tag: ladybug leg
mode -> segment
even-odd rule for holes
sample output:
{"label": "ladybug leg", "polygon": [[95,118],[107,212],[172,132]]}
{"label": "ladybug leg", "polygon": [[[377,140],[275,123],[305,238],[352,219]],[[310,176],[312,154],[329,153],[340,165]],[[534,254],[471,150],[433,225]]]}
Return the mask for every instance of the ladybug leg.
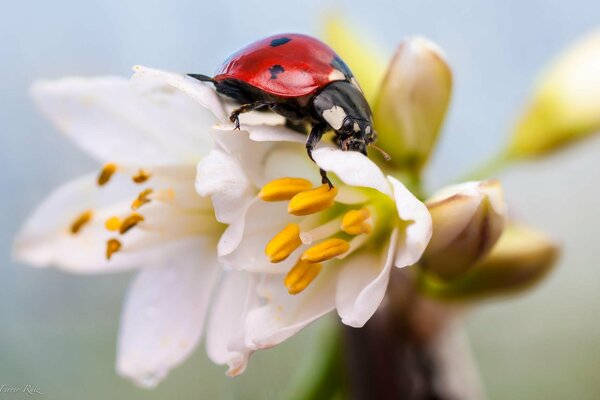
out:
{"label": "ladybug leg", "polygon": [[[324,133],[326,133],[329,128],[328,124],[322,122],[313,126],[313,127],[307,139],[306,144],[307,153],[309,157],[313,162],[315,161],[312,155],[312,152],[318,143],[321,139]],[[333,185],[327,176],[327,172],[322,169],[319,169],[322,180],[322,183],[328,185],[330,189],[333,188]]]}
{"label": "ladybug leg", "polygon": [[261,109],[262,108],[271,106],[271,103],[267,103],[260,101],[251,103],[245,104],[236,109],[232,111],[229,118],[230,122],[235,123],[235,129],[238,130],[240,129],[239,115],[248,112]]}

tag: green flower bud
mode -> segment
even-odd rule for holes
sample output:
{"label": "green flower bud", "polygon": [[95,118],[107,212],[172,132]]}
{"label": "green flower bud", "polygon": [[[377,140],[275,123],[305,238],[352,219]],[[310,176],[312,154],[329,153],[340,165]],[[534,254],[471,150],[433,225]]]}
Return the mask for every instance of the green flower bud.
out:
{"label": "green flower bud", "polygon": [[542,75],[531,100],[524,114],[518,123],[508,149],[508,156],[515,158],[537,156],[557,150],[567,144],[600,130],[600,30],[584,38],[556,59]]}
{"label": "green flower bud", "polygon": [[515,293],[530,288],[547,275],[554,265],[559,255],[559,247],[542,233],[525,227],[516,225],[509,225],[489,255],[467,273],[458,279],[448,283],[443,282],[432,276],[425,277],[424,291],[430,295],[438,298],[452,300],[475,300]]}
{"label": "green flower bud", "polygon": [[496,242],[505,227],[506,215],[506,207],[500,182],[493,180],[479,182],[469,182],[448,187],[443,189],[426,202],[432,218],[433,226],[433,233],[429,244],[421,260],[421,265],[429,272],[444,280],[450,280],[462,275],[471,268],[486,255]]}
{"label": "green flower bud", "polygon": [[414,174],[419,173],[427,161],[436,143],[449,103],[452,86],[452,73],[441,50],[433,43],[423,38],[413,38],[404,41],[400,44],[389,66],[373,105],[373,114],[376,130],[379,134],[378,145],[392,156],[391,164],[398,169],[404,169]]}

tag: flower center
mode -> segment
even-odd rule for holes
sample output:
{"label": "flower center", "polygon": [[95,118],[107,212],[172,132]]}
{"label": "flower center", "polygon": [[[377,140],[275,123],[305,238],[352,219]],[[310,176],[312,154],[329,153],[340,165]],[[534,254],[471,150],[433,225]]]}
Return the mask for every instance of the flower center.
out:
{"label": "flower center", "polygon": [[381,214],[377,197],[369,195],[359,189],[345,186],[330,188],[326,184],[315,187],[307,179],[286,177],[269,182],[261,190],[258,195],[263,201],[272,202],[288,201],[287,213],[299,218],[274,235],[265,248],[265,253],[270,262],[277,263],[284,261],[301,247],[305,247],[284,279],[284,283],[290,294],[298,294],[308,287],[320,273],[324,262],[345,257],[364,245],[373,234]]}

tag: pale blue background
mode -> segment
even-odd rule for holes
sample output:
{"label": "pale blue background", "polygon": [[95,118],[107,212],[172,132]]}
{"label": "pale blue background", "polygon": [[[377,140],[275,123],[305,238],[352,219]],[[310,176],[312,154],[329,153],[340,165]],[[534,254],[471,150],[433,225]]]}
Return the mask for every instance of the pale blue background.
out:
{"label": "pale blue background", "polygon": [[[130,74],[130,65],[141,64],[179,71],[209,73],[231,51],[256,38],[280,31],[318,32],[322,13],[328,8],[344,11],[360,32],[365,32],[390,54],[399,39],[408,34],[421,34],[442,45],[455,71],[455,92],[445,134],[429,175],[432,188],[460,174],[500,148],[538,71],[555,53],[583,33],[600,24],[600,3],[591,0],[549,1],[311,1],[210,1],[56,1],[46,2],[3,2],[0,17],[0,206],[0,385],[38,385],[48,399],[164,398],[175,392],[201,398],[276,398],[297,364],[311,365],[300,356],[319,333],[313,328],[281,348],[256,356],[246,375],[234,382],[223,377],[222,370],[207,363],[202,349],[155,392],[146,392],[117,377],[113,371],[115,341],[120,305],[129,278],[128,274],[97,277],[70,276],[53,270],[34,270],[10,262],[10,240],[32,207],[53,187],[96,166],[38,116],[27,96],[27,87],[36,78],[55,78],[69,75]],[[600,395],[600,322],[600,266],[598,262],[598,155],[600,140],[594,140],[552,159],[503,175],[513,215],[548,231],[564,243],[565,255],[558,271],[533,295],[476,309],[467,323],[491,399],[597,399]]]}

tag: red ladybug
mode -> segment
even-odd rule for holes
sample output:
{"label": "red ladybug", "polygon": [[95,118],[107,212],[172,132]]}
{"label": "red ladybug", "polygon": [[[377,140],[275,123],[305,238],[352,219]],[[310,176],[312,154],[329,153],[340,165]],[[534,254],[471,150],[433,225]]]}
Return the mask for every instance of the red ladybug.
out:
{"label": "red ladybug", "polygon": [[[306,144],[308,155],[312,160],[312,150],[328,130],[335,130],[335,141],[342,150],[358,151],[366,155],[368,146],[376,140],[371,110],[356,80],[345,63],[332,49],[322,42],[310,36],[299,34],[279,34],[255,42],[243,48],[229,57],[218,69],[214,77],[190,73],[191,77],[214,84],[218,92],[233,99],[241,105],[231,113],[230,118],[239,130],[239,114],[250,111],[268,109],[285,117],[291,125],[298,127],[304,126],[307,121],[312,125]],[[321,170],[322,182],[331,185],[325,171]]]}

